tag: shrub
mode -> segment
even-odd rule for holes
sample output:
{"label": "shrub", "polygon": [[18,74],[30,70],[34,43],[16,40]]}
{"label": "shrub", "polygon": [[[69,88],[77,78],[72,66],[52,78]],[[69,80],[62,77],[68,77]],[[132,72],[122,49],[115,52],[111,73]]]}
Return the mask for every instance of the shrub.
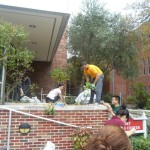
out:
{"label": "shrub", "polygon": [[64,69],[58,67],[54,69],[50,72],[50,75],[52,79],[55,83],[59,83],[64,82],[70,79],[70,72],[66,69],[68,68]]}
{"label": "shrub", "polygon": [[133,148],[133,150],[150,150],[150,141],[149,143],[150,139],[150,134],[146,140],[143,136],[144,135],[141,136],[137,135],[139,136],[135,136],[131,137],[131,141]]}
{"label": "shrub", "polygon": [[149,110],[150,110],[150,97],[147,101],[147,105],[143,108]]}
{"label": "shrub", "polygon": [[106,93],[102,95],[102,100],[104,100],[106,102],[111,103],[111,101],[113,94],[111,93]]}
{"label": "shrub", "polygon": [[72,141],[73,139],[73,150],[84,150],[85,147],[88,141],[91,137],[92,136],[92,132],[91,129],[84,128],[80,129],[75,130],[75,132],[73,134]]}
{"label": "shrub", "polygon": [[133,92],[133,97],[135,97],[131,100],[134,100],[135,105],[136,103],[137,108],[143,109],[147,104],[150,97],[150,96],[146,91],[144,85],[141,83],[136,83],[138,84],[131,85],[131,89]]}
{"label": "shrub", "polygon": [[30,89],[29,89],[32,97],[36,96],[36,92],[39,87],[36,83],[34,83],[30,85]]}
{"label": "shrub", "polygon": [[149,135],[150,133],[150,119],[148,120],[147,121],[147,128]]}
{"label": "shrub", "polygon": [[126,99],[126,103],[130,104],[134,104],[136,100],[137,99],[133,96],[129,95]]}
{"label": "shrub", "polygon": [[75,104],[75,100],[76,96],[66,96],[65,99],[66,104]]}
{"label": "shrub", "polygon": [[51,103],[47,103],[45,106],[45,114],[48,115],[54,115],[55,113],[54,106],[55,105]]}

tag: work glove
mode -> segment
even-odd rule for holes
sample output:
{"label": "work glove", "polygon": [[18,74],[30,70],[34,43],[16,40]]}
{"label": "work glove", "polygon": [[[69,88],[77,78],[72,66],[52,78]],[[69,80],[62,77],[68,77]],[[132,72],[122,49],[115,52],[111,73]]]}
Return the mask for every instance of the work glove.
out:
{"label": "work glove", "polygon": [[95,84],[91,84],[91,88],[92,90],[96,90],[96,88]]}
{"label": "work glove", "polygon": [[95,87],[95,84],[92,84],[92,87]]}

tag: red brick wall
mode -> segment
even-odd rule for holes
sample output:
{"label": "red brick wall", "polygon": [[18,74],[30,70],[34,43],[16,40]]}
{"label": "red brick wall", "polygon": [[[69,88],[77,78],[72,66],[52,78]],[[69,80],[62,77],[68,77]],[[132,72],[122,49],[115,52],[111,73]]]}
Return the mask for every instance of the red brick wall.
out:
{"label": "red brick wall", "polygon": [[[120,95],[121,93],[122,98],[125,98],[132,94],[132,91],[130,89],[131,82],[128,80],[123,78],[124,77],[117,75],[115,72],[114,77],[114,94],[116,95]],[[142,75],[142,76],[140,75],[139,77],[135,78],[132,82],[133,83],[137,83],[141,82],[146,86],[150,86],[150,76],[148,75]],[[110,88],[110,92],[113,93],[113,89],[112,78],[110,81],[110,86],[109,84]]]}
{"label": "red brick wall", "polygon": [[[118,96],[121,92],[123,98],[124,98],[131,94],[131,92],[130,88],[131,82],[128,80],[123,79],[122,76],[118,76],[115,71],[114,78],[114,94],[118,94]],[[143,74],[143,67],[141,63],[139,63],[139,72],[140,72],[139,76],[135,78],[132,82],[133,83],[138,83],[140,82],[144,84],[144,86],[148,87],[150,88],[150,74],[148,72],[148,60],[149,59],[145,58],[145,74]],[[113,89],[112,91],[112,78],[111,78],[110,83],[110,91],[112,94]],[[112,77],[112,71],[110,74],[110,78],[111,76]],[[150,92],[150,89],[149,90],[148,92]]]}
{"label": "red brick wall", "polygon": [[42,87],[46,93],[47,92],[50,90],[52,83],[52,82],[49,75],[50,69],[50,63],[46,62],[33,62],[32,67],[33,65],[34,71],[35,72],[31,73],[31,82],[34,83],[38,84],[39,88],[39,94]]}
{"label": "red brick wall", "polygon": [[[114,95],[120,95],[121,93],[122,97],[126,97],[127,94],[128,96],[128,87],[129,89],[128,84],[128,80],[123,79],[122,76],[117,75],[115,71],[114,72]],[[110,76],[111,77],[110,84],[110,92],[113,93],[113,76],[111,71]]]}
{"label": "red brick wall", "polygon": [[[59,150],[72,150],[72,142],[71,140],[72,134],[75,129],[71,127],[60,125],[50,122],[35,118],[12,112],[12,121],[11,125],[10,142],[10,149],[13,150],[42,150],[44,149],[44,145],[49,141],[50,141],[56,144],[56,149]],[[93,128],[93,133],[97,132],[99,128],[101,128],[108,117],[108,114],[106,110],[57,110],[54,116],[50,115],[44,115],[44,110],[25,110],[22,112],[26,112],[44,117],[52,119],[71,124],[79,126],[92,126]],[[7,145],[8,124],[9,112],[6,110],[0,110],[0,149],[5,146]],[[31,132],[26,135],[21,135],[21,134],[18,130],[20,124],[26,122],[28,122],[31,126]]]}
{"label": "red brick wall", "polygon": [[140,82],[142,82],[145,86],[149,87],[147,86],[150,86],[150,76],[148,68],[149,68],[148,62],[148,58],[144,58],[145,64],[145,74],[143,74],[143,67],[140,62],[139,66],[139,70],[140,74],[139,77],[137,77],[134,81],[135,83]]}
{"label": "red brick wall", "polygon": [[64,32],[64,33],[61,40],[58,48],[52,63],[51,68],[51,69],[59,66],[60,67],[62,68],[66,66],[67,62],[67,46],[66,48],[67,43],[67,39],[66,32]]}
{"label": "red brick wall", "polygon": [[32,65],[33,66],[34,72],[30,74],[31,79],[32,83],[34,83],[38,84],[39,88],[38,93],[40,93],[41,88],[43,88],[43,92],[46,93],[47,93],[52,89],[54,85],[49,75],[51,69],[52,70],[54,68],[59,67],[57,66],[61,67],[65,67],[67,63],[67,56],[66,41],[67,43],[66,33],[64,33],[61,40],[56,53],[52,63],[50,65],[50,62],[40,62],[34,61]]}

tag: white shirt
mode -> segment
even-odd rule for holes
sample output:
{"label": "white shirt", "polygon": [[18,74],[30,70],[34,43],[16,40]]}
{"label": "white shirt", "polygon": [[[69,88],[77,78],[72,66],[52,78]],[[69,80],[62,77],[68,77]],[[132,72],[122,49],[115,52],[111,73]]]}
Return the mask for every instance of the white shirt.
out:
{"label": "white shirt", "polygon": [[53,99],[60,94],[61,94],[61,90],[59,88],[55,88],[57,89],[53,89],[52,92],[51,90],[47,96],[48,98]]}

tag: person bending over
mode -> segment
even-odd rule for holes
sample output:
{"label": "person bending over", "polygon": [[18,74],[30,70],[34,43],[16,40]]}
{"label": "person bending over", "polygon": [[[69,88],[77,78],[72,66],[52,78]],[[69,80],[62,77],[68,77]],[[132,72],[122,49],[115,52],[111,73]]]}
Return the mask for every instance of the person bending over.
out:
{"label": "person bending over", "polygon": [[86,78],[86,81],[90,82],[90,80],[93,85],[93,87],[96,87],[96,90],[92,90],[91,88],[91,95],[90,99],[89,104],[93,104],[94,93],[96,93],[96,103],[99,104],[100,104],[101,98],[101,96],[103,84],[104,75],[100,68],[96,66],[91,64],[86,64],[88,63],[84,62],[83,61],[82,66],[84,70],[84,74]]}

